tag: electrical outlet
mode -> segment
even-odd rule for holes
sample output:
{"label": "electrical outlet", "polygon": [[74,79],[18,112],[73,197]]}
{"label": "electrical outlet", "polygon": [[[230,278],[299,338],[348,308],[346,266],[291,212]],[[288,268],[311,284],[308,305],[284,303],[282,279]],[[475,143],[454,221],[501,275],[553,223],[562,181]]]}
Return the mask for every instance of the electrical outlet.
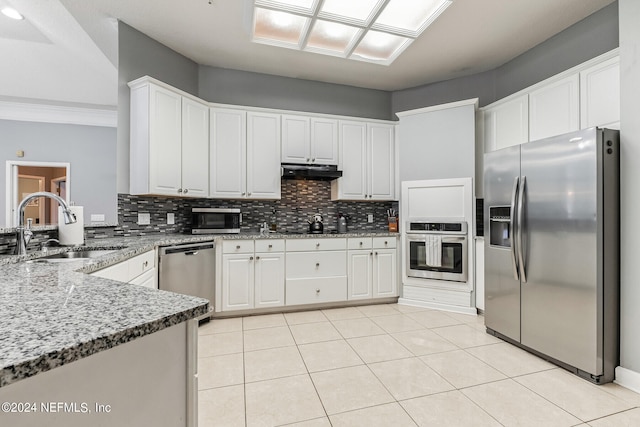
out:
{"label": "electrical outlet", "polygon": [[150,213],[138,213],[138,225],[150,225]]}
{"label": "electrical outlet", "polygon": [[105,215],[103,214],[91,214],[90,219],[92,223],[97,222],[104,222],[105,220]]}
{"label": "electrical outlet", "polygon": [[368,214],[367,219],[368,223],[373,223],[374,221],[374,215],[372,214]]}
{"label": "electrical outlet", "polygon": [[175,224],[175,214],[173,213],[167,213],[167,225],[171,225]]}

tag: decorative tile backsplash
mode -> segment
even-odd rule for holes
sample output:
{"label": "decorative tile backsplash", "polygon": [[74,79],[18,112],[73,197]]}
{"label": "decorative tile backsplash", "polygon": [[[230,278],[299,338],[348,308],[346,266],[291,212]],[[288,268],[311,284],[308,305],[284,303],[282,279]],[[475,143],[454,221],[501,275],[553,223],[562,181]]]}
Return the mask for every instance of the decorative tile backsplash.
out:
{"label": "decorative tile backsplash", "polygon": [[[191,207],[229,207],[240,208],[243,214],[243,222],[241,228],[242,232],[258,232],[262,223],[275,224],[278,232],[306,232],[308,228],[307,220],[312,218],[314,214],[320,213],[324,220],[324,233],[336,231],[338,214],[342,213],[348,217],[348,230],[367,231],[387,231],[387,209],[398,209],[398,202],[347,202],[330,200],[331,186],[329,181],[282,180],[281,200],[241,200],[195,199],[143,196],[136,196],[125,194],[118,194],[118,227],[97,227],[85,226],[85,239],[96,239],[121,236],[126,237],[162,233],[188,233],[191,229]],[[50,238],[59,237],[56,229],[35,230],[33,239],[27,250],[37,250],[42,242]],[[11,253],[15,248],[15,234],[0,235],[0,253]],[[138,225],[138,213],[148,213],[150,217],[150,225]],[[167,225],[167,213],[173,213],[175,224]],[[368,222],[368,214],[373,214],[373,223]]]}

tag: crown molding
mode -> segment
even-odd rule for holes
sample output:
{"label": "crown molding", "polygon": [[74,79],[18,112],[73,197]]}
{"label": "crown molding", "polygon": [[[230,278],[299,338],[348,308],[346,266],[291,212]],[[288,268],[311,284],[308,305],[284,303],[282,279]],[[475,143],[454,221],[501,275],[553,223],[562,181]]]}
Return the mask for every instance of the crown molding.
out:
{"label": "crown molding", "polygon": [[67,124],[107,127],[117,127],[117,111],[109,109],[76,107],[60,105],[42,104],[31,103],[0,100],[0,119],[5,120]]}

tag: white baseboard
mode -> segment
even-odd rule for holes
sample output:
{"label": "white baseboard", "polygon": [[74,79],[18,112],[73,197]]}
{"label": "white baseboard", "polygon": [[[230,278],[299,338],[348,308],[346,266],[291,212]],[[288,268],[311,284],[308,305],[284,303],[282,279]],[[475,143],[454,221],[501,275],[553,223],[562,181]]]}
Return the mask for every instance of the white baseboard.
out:
{"label": "white baseboard", "polygon": [[398,304],[419,307],[435,309],[439,310],[459,313],[473,315],[478,315],[476,307],[468,307],[434,303],[403,298],[399,298]]}
{"label": "white baseboard", "polygon": [[629,389],[635,392],[640,393],[640,373],[618,366],[615,370],[615,378],[614,383]]}

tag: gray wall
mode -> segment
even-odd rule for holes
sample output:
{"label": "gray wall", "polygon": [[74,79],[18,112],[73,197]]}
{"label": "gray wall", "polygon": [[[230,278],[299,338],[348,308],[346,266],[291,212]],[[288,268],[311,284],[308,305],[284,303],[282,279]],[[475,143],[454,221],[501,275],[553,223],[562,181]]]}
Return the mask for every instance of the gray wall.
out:
{"label": "gray wall", "polygon": [[119,22],[118,29],[119,36],[118,97],[117,166],[117,189],[119,193],[129,193],[129,168],[130,92],[127,83],[140,77],[148,75],[187,92],[197,96],[198,90],[198,64],[122,22]]}
{"label": "gray wall", "polygon": [[640,2],[636,0],[620,0],[620,55],[621,79],[621,230],[621,366],[638,374],[634,381],[637,388],[640,383],[640,341],[639,337],[640,313],[640,265],[637,258],[640,253],[640,223],[637,216],[640,211],[640,191],[637,186],[640,181],[640,103],[640,45]]}
{"label": "gray wall", "polygon": [[475,177],[475,153],[473,148],[475,144],[475,108],[473,104],[464,106],[401,117],[399,131],[399,177],[401,181],[471,177]]}
{"label": "gray wall", "polygon": [[615,48],[619,46],[618,23],[618,2],[614,2],[496,69],[479,74],[398,91],[392,93],[392,104],[391,108],[393,113],[472,98],[479,98],[479,107],[489,104]]}
{"label": "gray wall", "polygon": [[[105,127],[0,120],[0,133],[2,140],[0,147],[0,160],[3,164],[8,160],[60,162],[71,163],[70,172],[71,200],[77,204],[85,207],[85,223],[89,224],[90,214],[105,214],[106,223],[117,224],[116,161],[116,129]],[[0,222],[2,228],[5,223],[6,183],[0,189]],[[25,154],[23,158],[16,158],[16,150],[24,150]]]}
{"label": "gray wall", "polygon": [[239,105],[341,115],[381,119],[388,120],[393,119],[391,111],[391,92],[356,87],[249,72],[204,66],[200,66],[199,79],[199,97],[211,102]]}

